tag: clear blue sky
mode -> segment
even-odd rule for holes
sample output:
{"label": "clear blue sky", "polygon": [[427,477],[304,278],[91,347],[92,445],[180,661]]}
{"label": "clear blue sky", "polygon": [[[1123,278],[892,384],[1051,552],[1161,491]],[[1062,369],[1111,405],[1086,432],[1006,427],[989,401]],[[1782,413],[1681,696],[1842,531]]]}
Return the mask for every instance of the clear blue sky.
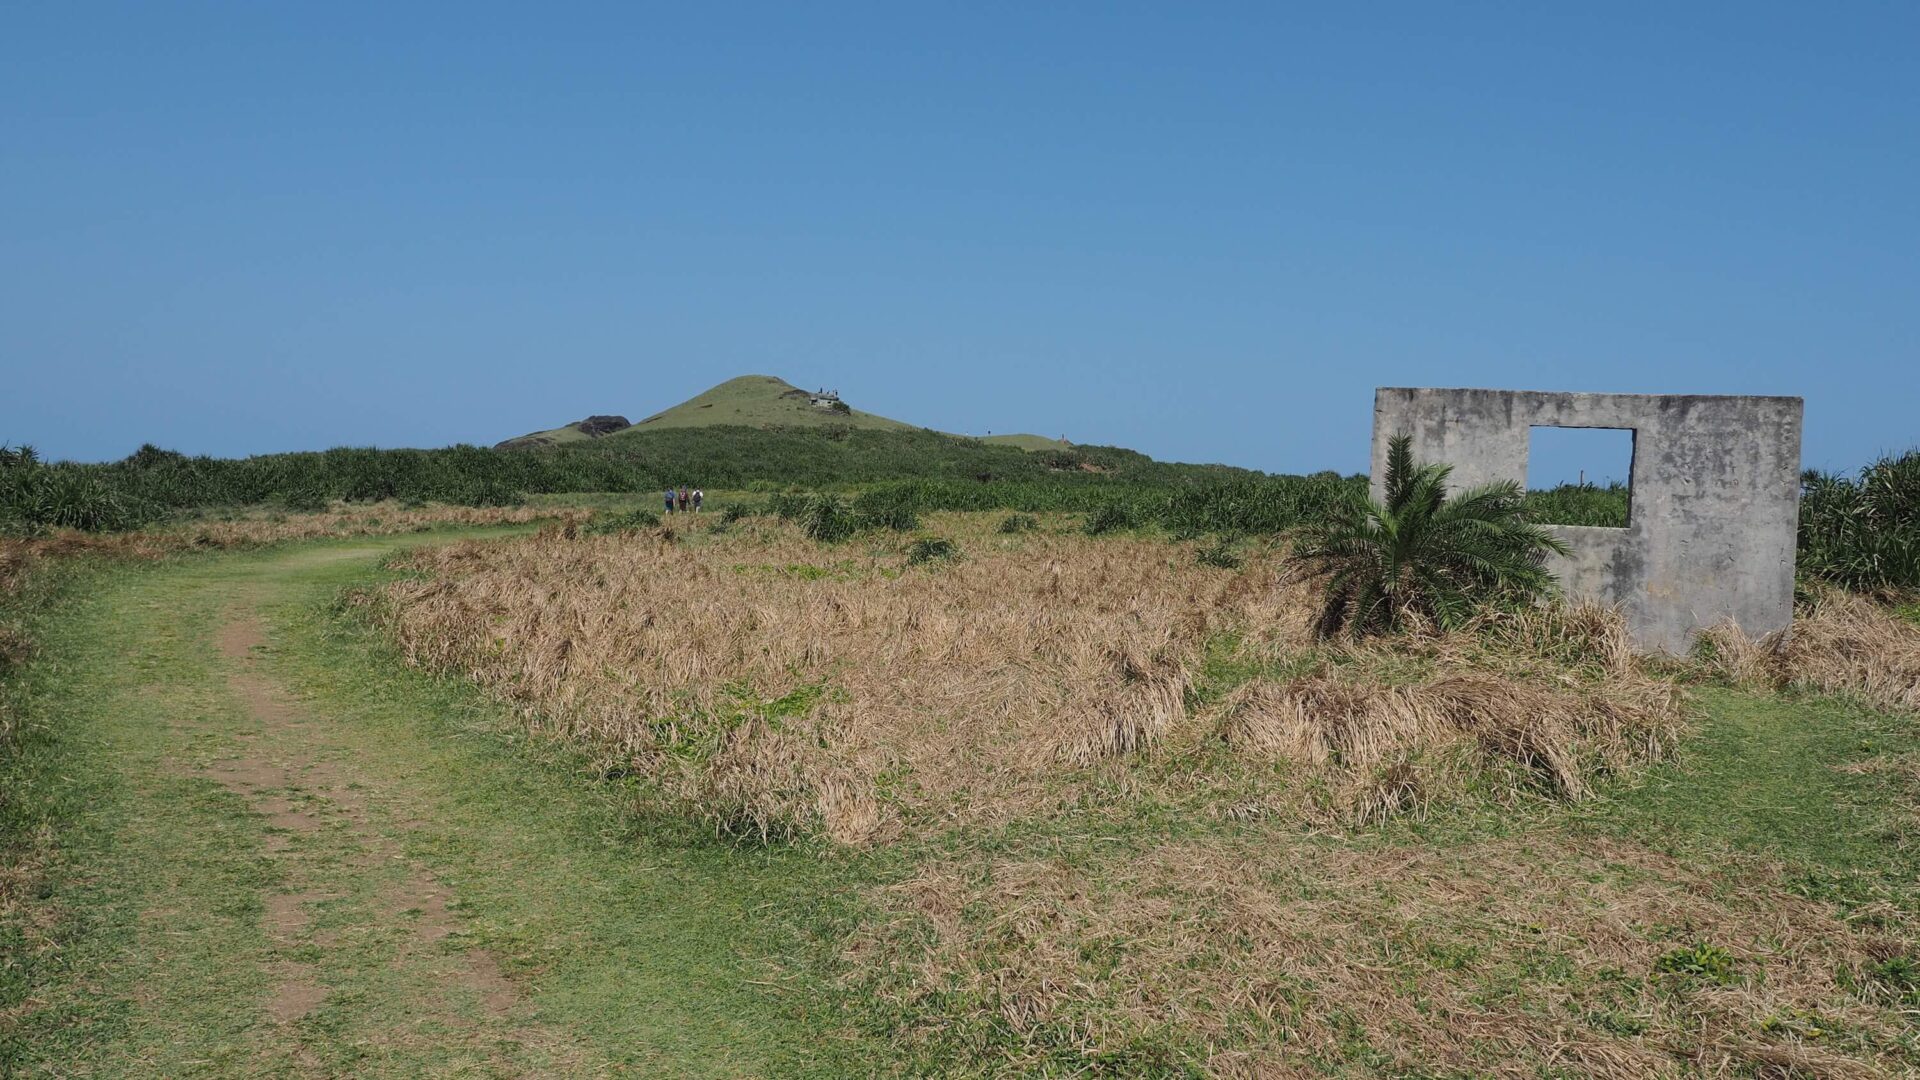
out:
{"label": "clear blue sky", "polygon": [[31,441],[56,458],[112,459],[148,440],[193,453],[487,441],[605,411],[637,417],[742,372],[837,388],[856,406],[950,431],[1029,431],[1274,470],[1364,469],[1374,386],[1421,385],[1805,395],[1807,464],[1846,468],[1920,438],[1920,4],[1389,5],[1019,4],[98,4],[0,3],[0,441]]}

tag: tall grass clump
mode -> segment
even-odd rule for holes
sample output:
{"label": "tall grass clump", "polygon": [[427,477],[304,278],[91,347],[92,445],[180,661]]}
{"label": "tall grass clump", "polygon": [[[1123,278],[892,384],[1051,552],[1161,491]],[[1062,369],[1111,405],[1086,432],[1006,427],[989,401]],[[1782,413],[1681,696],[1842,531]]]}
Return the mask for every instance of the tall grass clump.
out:
{"label": "tall grass clump", "polygon": [[1143,516],[1133,505],[1115,502],[1100,506],[1088,516],[1083,527],[1088,536],[1096,536],[1136,528],[1143,522]]}
{"label": "tall grass clump", "polygon": [[1828,586],[1815,586],[1797,607],[1790,631],[1755,640],[1729,620],[1701,632],[1692,658],[1710,674],[1733,684],[1806,691],[1852,698],[1881,709],[1920,712],[1920,628],[1867,596]]}
{"label": "tall grass clump", "polygon": [[920,565],[939,560],[952,558],[958,554],[958,549],[952,540],[942,537],[924,537],[916,540],[909,546],[906,559],[909,565]]}
{"label": "tall grass clump", "polygon": [[824,543],[832,543],[845,540],[859,530],[861,524],[846,502],[836,496],[823,494],[810,497],[799,512],[798,519],[802,529],[809,538]]}

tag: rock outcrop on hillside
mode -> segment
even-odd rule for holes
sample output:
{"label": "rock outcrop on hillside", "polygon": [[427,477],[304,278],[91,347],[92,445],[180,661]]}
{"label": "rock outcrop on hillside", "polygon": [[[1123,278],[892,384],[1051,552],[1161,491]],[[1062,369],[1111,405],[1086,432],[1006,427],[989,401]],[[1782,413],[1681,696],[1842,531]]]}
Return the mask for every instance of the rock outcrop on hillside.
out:
{"label": "rock outcrop on hillside", "polygon": [[611,415],[595,415],[578,422],[571,426],[590,437],[596,437],[614,433],[632,426],[625,416]]}
{"label": "rock outcrop on hillside", "polygon": [[627,417],[616,415],[594,415],[552,432],[541,432],[521,436],[496,443],[494,449],[525,449],[550,445],[563,441],[568,430],[575,431],[589,438],[597,438],[623,431],[632,426]]}

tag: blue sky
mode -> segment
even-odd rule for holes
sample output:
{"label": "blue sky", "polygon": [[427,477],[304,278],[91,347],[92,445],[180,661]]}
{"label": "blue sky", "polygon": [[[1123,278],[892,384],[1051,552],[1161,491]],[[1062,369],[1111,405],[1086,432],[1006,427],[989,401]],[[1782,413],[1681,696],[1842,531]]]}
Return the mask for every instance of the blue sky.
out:
{"label": "blue sky", "polygon": [[56,458],[111,459],[147,440],[194,453],[490,441],[598,412],[641,416],[743,372],[838,388],[855,406],[949,431],[1029,431],[1272,470],[1364,469],[1375,385],[1804,395],[1807,464],[1847,468],[1920,439],[1920,4],[1434,5],[964,4],[650,5],[103,4],[0,4],[0,441],[31,441]]}

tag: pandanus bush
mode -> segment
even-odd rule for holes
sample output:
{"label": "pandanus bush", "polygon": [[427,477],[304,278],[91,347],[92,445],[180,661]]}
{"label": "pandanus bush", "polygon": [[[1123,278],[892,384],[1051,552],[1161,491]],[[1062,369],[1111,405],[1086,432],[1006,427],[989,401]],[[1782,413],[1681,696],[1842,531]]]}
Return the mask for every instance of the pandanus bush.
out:
{"label": "pandanus bush", "polygon": [[49,528],[67,528],[85,531],[110,531],[136,527],[158,516],[160,509],[148,501],[117,489],[94,471],[79,466],[42,464],[32,446],[0,447],[0,529],[15,532],[35,532]]}
{"label": "pandanus bush", "polygon": [[1910,450],[1901,455],[1885,457],[1862,469],[1857,479],[1809,470],[1803,477],[1798,542],[1801,571],[1855,589],[1870,591],[1920,591],[1920,450]]}

